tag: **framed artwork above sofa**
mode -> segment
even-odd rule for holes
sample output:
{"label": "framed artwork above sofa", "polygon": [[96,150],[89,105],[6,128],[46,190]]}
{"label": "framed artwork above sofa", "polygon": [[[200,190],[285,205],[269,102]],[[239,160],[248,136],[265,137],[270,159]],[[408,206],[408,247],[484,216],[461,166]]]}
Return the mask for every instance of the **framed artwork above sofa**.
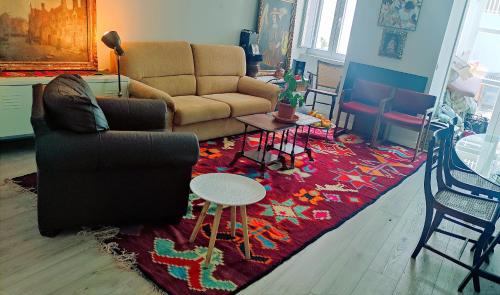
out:
{"label": "framed artwork above sofa", "polygon": [[0,0],[0,70],[97,70],[97,58],[95,32],[96,28],[96,0],[59,0],[25,1]]}
{"label": "framed artwork above sofa", "polygon": [[286,69],[290,68],[290,60],[292,43],[296,9],[296,0],[260,0],[259,5],[258,30],[259,36],[258,45],[259,43],[260,52],[263,56],[263,60],[260,64],[261,73],[274,73],[277,67],[280,66]]}

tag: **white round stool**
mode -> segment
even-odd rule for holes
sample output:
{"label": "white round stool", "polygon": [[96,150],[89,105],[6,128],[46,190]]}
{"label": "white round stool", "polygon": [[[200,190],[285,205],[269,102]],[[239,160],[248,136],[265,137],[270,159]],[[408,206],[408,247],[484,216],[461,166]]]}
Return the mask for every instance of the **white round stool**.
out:
{"label": "white round stool", "polygon": [[246,206],[257,202],[263,199],[266,194],[265,188],[261,184],[254,180],[240,175],[224,173],[211,173],[198,176],[193,179],[190,184],[190,188],[195,195],[205,200],[203,208],[191,235],[189,241],[193,242],[197,235],[211,203],[217,204],[216,212],[211,230],[211,234],[205,264],[209,265],[217,234],[222,211],[224,207],[231,207],[231,235],[235,237],[236,213],[236,207],[239,206],[242,220],[242,225],[244,238],[245,258],[250,259],[249,243]]}

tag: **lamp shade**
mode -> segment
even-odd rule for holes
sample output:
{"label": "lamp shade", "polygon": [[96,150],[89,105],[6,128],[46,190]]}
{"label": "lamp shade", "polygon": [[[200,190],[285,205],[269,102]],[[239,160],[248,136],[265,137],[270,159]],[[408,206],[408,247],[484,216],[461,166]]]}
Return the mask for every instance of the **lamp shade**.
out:
{"label": "lamp shade", "polygon": [[121,56],[124,54],[124,50],[121,46],[121,40],[117,32],[115,31],[109,31],[105,33],[104,33],[101,39],[102,42],[108,47],[114,50],[117,55]]}

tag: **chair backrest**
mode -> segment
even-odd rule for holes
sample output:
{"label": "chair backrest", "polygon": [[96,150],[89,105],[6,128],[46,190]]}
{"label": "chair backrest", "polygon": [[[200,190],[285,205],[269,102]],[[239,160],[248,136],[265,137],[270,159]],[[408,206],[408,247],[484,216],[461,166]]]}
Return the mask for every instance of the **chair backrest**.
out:
{"label": "chair backrest", "polygon": [[432,181],[433,161],[434,153],[429,151],[435,151],[437,145],[438,155],[436,172],[436,176],[438,185],[438,190],[441,190],[447,186],[444,184],[443,175],[444,153],[446,146],[448,135],[449,129],[442,129],[435,132],[433,136],[428,145],[428,149],[425,172],[424,183],[424,190],[426,202],[426,206],[432,206],[434,199],[434,195],[432,192]]}
{"label": "chair backrest", "polygon": [[391,110],[411,115],[425,114],[426,110],[430,108],[434,107],[436,101],[436,97],[432,95],[427,94],[413,91],[405,89],[398,88],[395,92],[393,100],[391,102]]}
{"label": "chair backrest", "polygon": [[[435,132],[428,146],[428,151],[435,151],[437,145],[438,156],[437,158],[436,177],[438,190],[442,190],[446,188],[446,185],[443,177],[445,161],[445,152],[448,147],[449,137],[449,128],[445,128],[447,129],[442,129]],[[426,202],[433,201],[434,197],[431,190],[432,184],[432,178],[433,162],[434,152],[427,152],[427,158],[426,167],[424,183],[424,187]]]}
{"label": "chair backrest", "polygon": [[337,89],[339,86],[342,78],[343,70],[343,66],[333,64],[318,60],[317,71],[317,80],[316,87],[324,87],[332,89]]}
{"label": "chair backrest", "polygon": [[355,82],[351,92],[350,100],[362,102],[371,105],[378,105],[381,100],[392,97],[394,92],[394,88],[390,86],[383,84],[378,83],[359,79],[355,81]]}

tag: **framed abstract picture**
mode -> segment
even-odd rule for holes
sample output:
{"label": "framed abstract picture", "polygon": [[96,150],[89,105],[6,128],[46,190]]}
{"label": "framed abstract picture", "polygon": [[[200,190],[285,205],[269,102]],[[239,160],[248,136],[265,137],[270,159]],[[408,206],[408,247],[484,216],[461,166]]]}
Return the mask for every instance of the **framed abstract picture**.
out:
{"label": "framed abstract picture", "polygon": [[267,73],[274,72],[279,65],[287,70],[290,66],[290,59],[293,33],[296,7],[296,0],[260,0],[259,5],[258,27],[259,39],[258,43],[260,52],[263,56],[263,60],[260,64],[261,72]]}
{"label": "framed abstract picture", "polygon": [[97,59],[95,34],[96,8],[95,0],[0,0],[0,70],[97,70]]}
{"label": "framed abstract picture", "polygon": [[390,29],[384,29],[381,42],[379,49],[379,55],[382,56],[398,59],[402,58],[405,45],[407,37],[407,33],[406,31]]}
{"label": "framed abstract picture", "polygon": [[379,15],[378,23],[380,26],[411,31],[415,31],[417,26],[418,21],[423,0],[382,0],[382,3]]}

